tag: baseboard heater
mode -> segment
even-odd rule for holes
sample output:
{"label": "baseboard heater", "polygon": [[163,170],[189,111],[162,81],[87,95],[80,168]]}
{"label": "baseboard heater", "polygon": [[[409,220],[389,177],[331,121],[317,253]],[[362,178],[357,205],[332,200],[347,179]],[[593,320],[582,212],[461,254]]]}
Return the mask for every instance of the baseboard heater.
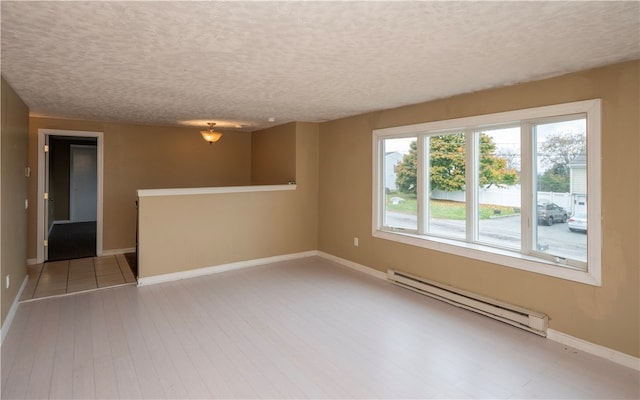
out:
{"label": "baseboard heater", "polygon": [[437,299],[459,307],[473,311],[545,337],[547,333],[548,323],[548,316],[544,314],[501,302],[496,300],[462,290],[443,284],[435,282],[407,273],[389,269],[386,275],[390,281],[400,286]]}

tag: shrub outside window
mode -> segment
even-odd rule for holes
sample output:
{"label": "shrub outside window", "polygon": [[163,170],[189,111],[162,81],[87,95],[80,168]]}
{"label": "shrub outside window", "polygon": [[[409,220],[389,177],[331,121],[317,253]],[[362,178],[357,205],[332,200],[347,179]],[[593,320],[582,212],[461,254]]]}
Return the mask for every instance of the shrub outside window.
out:
{"label": "shrub outside window", "polygon": [[442,121],[374,130],[373,217],[372,232],[375,237],[396,241],[589,284],[600,285],[600,99]]}

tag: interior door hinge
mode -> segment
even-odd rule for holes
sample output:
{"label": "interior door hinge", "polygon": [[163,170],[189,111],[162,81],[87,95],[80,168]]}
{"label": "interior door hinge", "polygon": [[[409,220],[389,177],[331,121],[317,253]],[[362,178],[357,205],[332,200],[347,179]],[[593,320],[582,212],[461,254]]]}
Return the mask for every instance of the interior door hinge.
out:
{"label": "interior door hinge", "polygon": [[49,194],[48,193],[44,193],[44,199],[47,200],[49,199]]}
{"label": "interior door hinge", "polygon": [[48,246],[48,240],[44,240],[44,245],[45,247]]}
{"label": "interior door hinge", "polygon": [[45,153],[49,152],[49,145],[44,145],[44,151]]}

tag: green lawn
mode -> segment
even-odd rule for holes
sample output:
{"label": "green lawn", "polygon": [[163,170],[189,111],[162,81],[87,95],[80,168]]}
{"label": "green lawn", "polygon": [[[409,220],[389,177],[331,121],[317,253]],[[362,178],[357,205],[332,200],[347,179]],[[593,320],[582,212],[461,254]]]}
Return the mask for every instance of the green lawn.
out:
{"label": "green lawn", "polygon": [[[430,200],[431,212],[432,218],[461,220],[465,220],[465,203],[452,201],[434,200]],[[386,194],[386,200],[387,210],[410,214],[417,215],[417,200],[415,195],[409,195],[401,193]],[[494,205],[480,205],[480,219],[487,219],[495,215],[512,215],[517,214],[513,207],[500,206]],[[390,198],[394,197],[398,197],[405,200],[394,205]],[[498,213],[493,210],[500,210]]]}

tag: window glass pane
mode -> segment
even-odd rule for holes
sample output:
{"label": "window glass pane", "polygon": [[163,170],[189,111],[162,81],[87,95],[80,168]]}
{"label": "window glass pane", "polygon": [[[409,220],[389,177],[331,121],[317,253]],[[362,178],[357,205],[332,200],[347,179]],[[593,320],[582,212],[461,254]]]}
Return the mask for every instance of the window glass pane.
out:
{"label": "window glass pane", "polygon": [[600,181],[600,157],[587,157],[600,152],[601,101],[597,99],[555,105],[397,127],[374,130],[373,150],[379,156],[374,162],[375,186],[373,224],[375,237],[480,260],[592,285],[601,285],[600,222],[596,215],[601,202]]}
{"label": "window glass pane", "polygon": [[580,118],[574,120],[534,125],[536,152],[534,170],[537,176],[535,190],[537,224],[534,237],[536,250],[555,256],[585,262],[587,261],[587,224],[586,226],[587,195],[586,118]]}
{"label": "window glass pane", "polygon": [[386,139],[382,142],[384,146],[384,195],[383,226],[407,230],[417,231],[417,221],[418,207],[416,195],[417,191],[417,137]]}
{"label": "window glass pane", "polygon": [[453,133],[428,137],[429,186],[429,212],[426,224],[425,231],[431,234],[462,239],[466,239],[466,233],[465,168],[465,133]]}
{"label": "window glass pane", "polygon": [[477,181],[478,217],[478,242],[504,247],[521,249],[521,219],[520,215],[521,201],[520,173],[521,165],[520,136],[520,127],[514,128],[484,130],[479,133],[479,164]]}

